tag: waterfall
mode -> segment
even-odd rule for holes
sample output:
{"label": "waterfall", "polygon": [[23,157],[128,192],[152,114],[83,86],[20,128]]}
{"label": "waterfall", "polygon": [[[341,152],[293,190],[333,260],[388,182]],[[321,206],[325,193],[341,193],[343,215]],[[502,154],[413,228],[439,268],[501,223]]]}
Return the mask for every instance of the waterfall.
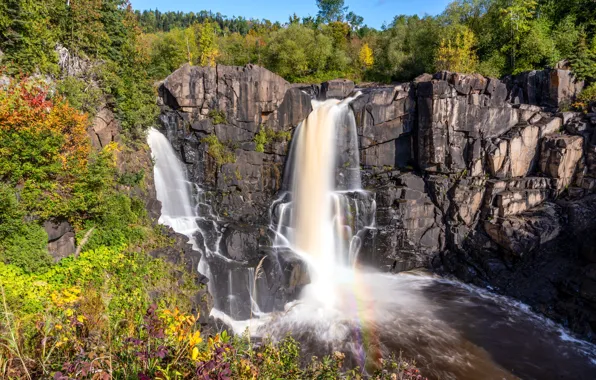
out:
{"label": "waterfall", "polygon": [[167,138],[157,130],[151,128],[148,134],[147,141],[150,147],[154,161],[154,179],[158,201],[162,203],[161,215],[158,222],[171,227],[176,232],[187,236],[196,250],[196,243],[194,235],[198,230],[196,209],[192,200],[192,185],[187,178],[186,169],[183,164],[178,158],[172,146]]}
{"label": "waterfall", "polygon": [[[291,181],[287,186],[291,191],[286,196],[289,202],[278,204],[280,217],[275,231],[278,236],[278,244],[289,248],[300,256],[308,263],[311,282],[306,291],[323,304],[331,307],[337,302],[336,283],[348,280],[345,269],[355,265],[360,246],[360,236],[366,228],[374,228],[374,201],[371,195],[361,190],[359,157],[355,118],[348,104],[355,98],[348,98],[343,101],[332,99],[322,102],[313,101],[313,111],[298,128],[295,134],[288,164],[291,173],[286,176]],[[359,210],[368,210],[362,216]],[[360,207],[361,202],[369,207]]]}
{"label": "waterfall", "polygon": [[[348,99],[344,101],[330,100],[313,104],[314,110],[295,131],[280,196],[270,207],[270,234],[274,237],[269,258],[268,276],[260,277],[257,269],[246,267],[247,263],[234,261],[219,253],[222,223],[197,188],[198,196],[193,199],[185,168],[166,138],[156,130],[150,130],[148,139],[155,161],[154,173],[158,199],[162,202],[162,214],[159,221],[186,235],[202,254],[198,270],[209,278],[209,290],[216,303],[211,315],[232,327],[240,335],[248,329],[253,337],[283,338],[290,333],[299,341],[305,353],[321,357],[337,351],[345,353],[347,367],[358,366],[365,371],[376,368],[382,358],[401,353],[408,358],[416,359],[425,376],[446,379],[505,379],[596,378],[596,346],[572,338],[566,330],[547,319],[533,314],[527,306],[484,290],[420,272],[391,275],[363,269],[358,264],[359,251],[367,234],[375,230],[375,197],[361,188],[356,127]],[[284,310],[261,301],[273,298],[270,293],[280,288],[293,254],[308,266],[310,282],[297,300],[286,299]],[[302,277],[292,267],[289,277]],[[270,271],[278,271],[278,278]]]}

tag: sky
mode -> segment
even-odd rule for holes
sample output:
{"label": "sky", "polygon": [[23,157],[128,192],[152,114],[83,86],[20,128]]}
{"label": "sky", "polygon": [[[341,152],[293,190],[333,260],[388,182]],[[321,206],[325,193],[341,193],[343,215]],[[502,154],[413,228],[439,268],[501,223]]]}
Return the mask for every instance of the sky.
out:
{"label": "sky", "polygon": [[[228,17],[237,16],[242,16],[246,18],[267,19],[274,21],[287,22],[290,15],[295,13],[300,17],[315,16],[318,11],[315,0],[172,0],[131,0],[134,9],[140,10],[157,8],[161,11],[172,11],[197,12],[203,10],[218,12]],[[426,14],[435,15],[441,13],[452,0],[346,0],[345,3],[350,10],[364,18],[364,23],[371,27],[380,28],[383,23],[390,23],[395,15],[403,14],[410,15],[417,14],[421,16]]]}

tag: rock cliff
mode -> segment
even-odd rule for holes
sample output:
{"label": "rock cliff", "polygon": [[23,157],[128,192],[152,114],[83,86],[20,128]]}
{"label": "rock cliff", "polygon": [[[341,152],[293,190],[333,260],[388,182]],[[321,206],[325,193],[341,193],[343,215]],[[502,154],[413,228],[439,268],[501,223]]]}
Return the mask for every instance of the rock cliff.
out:
{"label": "rock cliff", "polygon": [[[584,86],[568,70],[554,69],[526,73],[502,79],[445,72],[422,76],[409,83],[359,88],[349,81],[337,80],[318,85],[293,85],[259,66],[205,68],[185,65],[167,78],[160,87],[161,127],[188,168],[191,180],[199,186],[211,209],[202,211],[214,223],[213,232],[221,236],[215,248],[235,265],[255,267],[271,245],[268,230],[271,203],[284,191],[284,168],[292,132],[311,110],[311,98],[345,97],[356,90],[363,92],[351,105],[357,121],[364,187],[375,194],[377,207],[377,230],[365,239],[361,259],[387,272],[424,267],[511,295],[591,339],[596,328],[596,197],[596,145],[594,116],[559,111],[569,105]],[[305,280],[298,264],[289,262],[280,292],[294,293]]]}

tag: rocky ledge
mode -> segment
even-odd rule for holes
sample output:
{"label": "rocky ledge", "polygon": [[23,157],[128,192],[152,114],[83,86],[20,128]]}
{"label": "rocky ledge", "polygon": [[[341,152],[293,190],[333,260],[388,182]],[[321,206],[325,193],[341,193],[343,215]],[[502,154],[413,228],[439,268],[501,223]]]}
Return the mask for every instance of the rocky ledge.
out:
{"label": "rocky ledge", "polygon": [[[553,69],[525,73],[501,79],[445,72],[420,77],[409,83],[358,88],[350,81],[338,80],[316,85],[293,85],[259,66],[206,68],[185,65],[167,78],[160,87],[161,127],[188,168],[191,180],[199,185],[208,198],[222,237],[217,250],[239,265],[256,265],[270,244],[267,235],[270,205],[283,188],[283,173],[292,131],[311,111],[311,98],[342,98],[359,89],[362,93],[351,105],[357,120],[364,187],[376,195],[378,230],[365,241],[361,258],[384,271],[400,271],[424,267],[513,296],[594,341],[596,328],[596,221],[596,114],[561,112],[584,87],[569,70]],[[286,290],[291,292],[303,276],[292,272]]]}

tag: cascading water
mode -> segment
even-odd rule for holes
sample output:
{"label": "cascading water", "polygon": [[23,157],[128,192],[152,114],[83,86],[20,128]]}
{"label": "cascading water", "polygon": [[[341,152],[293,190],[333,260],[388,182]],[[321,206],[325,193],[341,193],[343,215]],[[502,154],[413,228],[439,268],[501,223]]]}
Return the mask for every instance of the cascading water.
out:
{"label": "cascading water", "polygon": [[[294,144],[290,159],[292,168],[289,203],[283,204],[283,213],[290,212],[290,226],[284,230],[283,223],[288,222],[281,218],[276,229],[281,235],[280,243],[287,242],[289,248],[307,262],[311,281],[306,290],[313,297],[329,308],[339,301],[335,286],[336,281],[345,281],[345,269],[354,265],[354,255],[350,256],[350,247],[358,246],[352,242],[360,237],[352,232],[361,230],[364,226],[359,226],[358,199],[350,195],[360,191],[359,161],[356,137],[356,124],[352,113],[349,108],[349,102],[354,98],[349,98],[343,101],[331,100],[322,103],[314,102],[313,106],[314,110],[298,128],[294,138]],[[365,197],[369,202],[373,202],[371,197]],[[373,210],[369,215],[375,215]]]}
{"label": "cascading water", "polygon": [[192,185],[187,179],[186,171],[182,162],[178,159],[174,150],[168,139],[158,131],[152,128],[149,131],[147,140],[151,150],[155,162],[154,169],[154,179],[158,200],[162,203],[161,215],[159,219],[159,223],[172,227],[173,230],[184,235],[188,236],[194,247],[196,248],[196,243],[194,237],[199,228],[197,224],[197,214],[192,201]]}
{"label": "cascading water", "polygon": [[[238,334],[250,329],[252,336],[285,337],[289,332],[300,341],[306,353],[319,356],[338,351],[347,353],[347,365],[368,368],[377,364],[379,358],[403,352],[405,357],[415,359],[426,377],[446,379],[596,379],[596,346],[572,338],[565,330],[546,319],[535,315],[524,305],[481,289],[420,273],[392,275],[366,271],[358,265],[358,253],[366,234],[374,233],[375,197],[361,189],[356,129],[348,98],[344,101],[331,100],[313,104],[314,110],[295,132],[281,196],[271,207],[271,232],[274,236],[271,262],[282,268],[285,256],[296,255],[307,264],[310,280],[298,299],[287,303],[282,311],[262,307],[259,268],[243,269],[244,277],[234,277],[230,266],[209,277],[220,277],[218,283],[227,281],[227,304],[216,305],[212,315],[226,321]],[[173,170],[176,165],[184,169],[181,163],[159,166],[160,150],[173,157],[175,153],[154,142],[150,133],[150,144],[157,160],[155,177],[159,200],[178,197],[176,190],[157,184],[158,180],[189,189],[184,176],[174,180],[163,175],[157,170]],[[189,222],[187,208],[179,212],[167,205],[165,200],[163,222],[189,232],[195,227]],[[218,237],[209,239],[206,229],[199,229],[204,241],[217,240],[217,244],[205,242],[204,255],[217,257]],[[250,311],[251,319],[240,321],[232,317],[241,306]],[[241,286],[249,286],[243,300],[236,296],[237,278],[242,278]]]}

